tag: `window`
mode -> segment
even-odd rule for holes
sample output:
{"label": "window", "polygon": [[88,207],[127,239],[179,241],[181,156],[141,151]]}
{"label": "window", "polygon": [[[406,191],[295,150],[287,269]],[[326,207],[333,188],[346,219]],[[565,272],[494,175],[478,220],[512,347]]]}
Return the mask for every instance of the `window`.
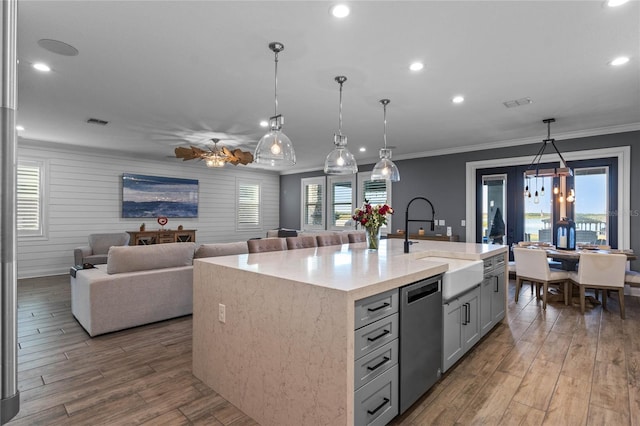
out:
{"label": "window", "polygon": [[529,179],[523,178],[525,188],[528,184],[528,189],[531,196],[524,197],[524,241],[553,243],[553,237],[552,233],[554,221],[553,213],[554,209],[553,201],[554,199],[554,179],[551,177],[541,177],[537,178],[531,177]]}
{"label": "window", "polygon": [[237,181],[237,192],[238,196],[237,203],[237,229],[242,230],[257,229],[261,228],[261,188],[259,183],[256,183],[244,181]]}
{"label": "window", "polygon": [[355,224],[352,219],[355,201],[355,175],[350,176],[328,176],[328,183],[329,190],[328,194],[329,198],[328,204],[329,208],[328,223],[328,229],[343,230],[346,228],[352,228]]}
{"label": "window", "polygon": [[608,215],[609,207],[609,166],[600,167],[578,168],[574,169],[575,200],[574,205],[574,220],[576,227],[576,243],[610,245]]}
{"label": "window", "polygon": [[[358,205],[361,206],[366,198],[370,204],[374,205],[386,203],[393,207],[391,195],[391,182],[388,180],[370,180],[371,172],[358,173]],[[385,234],[392,229],[392,216],[387,218],[387,225],[382,227],[382,234]]]}
{"label": "window", "polygon": [[44,236],[43,211],[44,205],[43,198],[43,179],[44,163],[37,161],[22,161],[18,163],[17,172],[17,228],[18,236]]}
{"label": "window", "polygon": [[325,193],[325,177],[317,177],[313,178],[306,178],[301,180],[301,189],[302,209],[301,226],[303,230],[316,230],[325,229],[324,213]]}

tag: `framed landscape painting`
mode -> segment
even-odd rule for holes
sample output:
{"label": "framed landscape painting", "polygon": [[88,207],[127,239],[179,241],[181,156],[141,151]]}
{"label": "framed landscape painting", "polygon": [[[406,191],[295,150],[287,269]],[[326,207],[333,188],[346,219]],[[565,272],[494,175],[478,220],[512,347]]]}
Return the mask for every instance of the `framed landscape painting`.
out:
{"label": "framed landscape painting", "polygon": [[147,218],[163,216],[170,218],[193,218],[198,217],[198,180],[167,177],[152,176],[124,173],[122,177],[122,218]]}

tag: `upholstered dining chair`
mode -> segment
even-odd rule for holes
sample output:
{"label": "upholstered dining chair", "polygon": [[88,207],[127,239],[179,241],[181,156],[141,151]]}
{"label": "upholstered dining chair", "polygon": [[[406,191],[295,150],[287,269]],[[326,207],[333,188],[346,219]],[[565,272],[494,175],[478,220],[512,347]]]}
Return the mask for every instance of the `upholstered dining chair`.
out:
{"label": "upholstered dining chair", "polygon": [[328,246],[335,245],[339,245],[343,244],[341,236],[338,234],[321,234],[323,235],[318,235],[316,236],[318,247]]}
{"label": "upholstered dining chair", "polygon": [[639,287],[640,285],[640,272],[637,271],[627,270],[625,272],[625,284],[630,284],[628,285]]}
{"label": "upholstered dining chair", "polygon": [[348,233],[348,237],[349,243],[355,243],[366,242],[366,236],[365,232],[356,232],[352,233]]}
{"label": "upholstered dining chair", "polygon": [[277,251],[287,250],[287,244],[285,238],[267,238],[263,239],[255,239],[247,241],[248,249],[249,253],[257,253]]}
{"label": "upholstered dining chair", "polygon": [[536,284],[536,297],[539,297],[539,286],[542,285],[543,289],[542,297],[543,301],[543,309],[546,309],[548,288],[549,285],[553,285],[562,286],[564,303],[569,305],[569,278],[568,271],[560,270],[549,267],[545,250],[534,248],[526,248],[514,247],[513,251],[516,264],[516,285],[515,302],[517,303],[520,290],[523,281],[529,281],[532,286]]}
{"label": "upholstered dining chair", "polygon": [[580,253],[580,257],[578,271],[573,271],[569,273],[569,279],[579,286],[580,292],[580,298],[581,314],[585,312],[585,288],[601,289],[604,290],[602,304],[605,309],[608,296],[607,290],[618,290],[621,318],[625,319],[624,295],[625,273],[627,259],[627,255],[621,254],[585,253]]}
{"label": "upholstered dining chair", "polygon": [[286,237],[287,248],[290,250],[296,249],[309,248],[313,248],[317,247],[317,239],[313,236],[299,236],[295,237]]}

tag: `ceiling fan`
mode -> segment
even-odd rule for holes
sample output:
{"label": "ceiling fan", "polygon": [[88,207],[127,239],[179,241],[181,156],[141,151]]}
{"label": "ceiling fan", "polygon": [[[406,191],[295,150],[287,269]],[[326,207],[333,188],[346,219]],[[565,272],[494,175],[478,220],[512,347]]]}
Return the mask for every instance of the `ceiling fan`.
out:
{"label": "ceiling fan", "polygon": [[246,165],[252,163],[254,159],[252,153],[248,151],[243,151],[238,148],[231,150],[224,146],[218,147],[219,139],[211,139],[213,147],[207,149],[203,149],[193,146],[187,147],[176,147],[174,152],[177,158],[181,158],[185,161],[195,159],[204,160],[208,167],[222,167],[227,163],[235,165],[241,164]]}

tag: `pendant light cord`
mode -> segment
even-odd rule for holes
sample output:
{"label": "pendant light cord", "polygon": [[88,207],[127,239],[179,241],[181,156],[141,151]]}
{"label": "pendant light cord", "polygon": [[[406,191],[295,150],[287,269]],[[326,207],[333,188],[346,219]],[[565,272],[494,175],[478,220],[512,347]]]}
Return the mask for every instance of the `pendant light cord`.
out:
{"label": "pendant light cord", "polygon": [[384,125],[384,148],[387,149],[387,134],[386,136],[387,130],[387,125],[386,112],[387,102],[383,103],[383,107]]}
{"label": "pendant light cord", "polygon": [[341,81],[338,83],[340,84],[339,97],[339,134],[342,135],[342,96],[343,82]]}
{"label": "pendant light cord", "polygon": [[278,51],[275,51],[275,91],[274,89],[275,97],[275,111],[274,116],[277,116],[278,104],[277,92],[278,88],[278,77],[277,79],[278,71]]}

